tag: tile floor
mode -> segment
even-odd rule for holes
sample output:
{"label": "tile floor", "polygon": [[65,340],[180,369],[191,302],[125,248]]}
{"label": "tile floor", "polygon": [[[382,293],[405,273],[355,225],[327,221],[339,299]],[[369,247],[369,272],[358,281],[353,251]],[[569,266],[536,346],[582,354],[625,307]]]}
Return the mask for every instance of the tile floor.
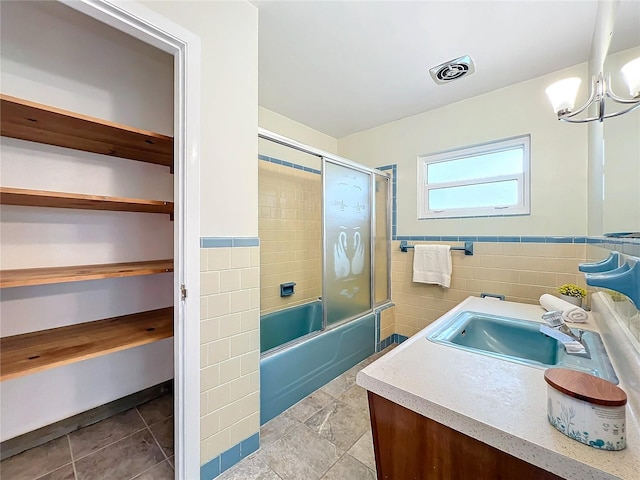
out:
{"label": "tile floor", "polygon": [[373,355],[319,389],[264,425],[260,432],[260,449],[219,476],[217,480],[376,480],[375,463],[366,391],[355,384],[356,374],[363,368],[396,346],[392,345],[383,351]]}
{"label": "tile floor", "polygon": [[40,446],[4,460],[0,464],[0,479],[12,480],[173,480],[173,396],[169,394],[132,409],[76,431]]}
{"label": "tile floor", "polygon": [[[355,384],[356,374],[363,368],[396,346],[392,345],[383,351],[373,355],[314,392],[263,426],[260,432],[260,449],[215,479],[217,480],[375,480],[375,465],[366,391]],[[173,398],[170,394],[64,436],[0,462],[0,478],[8,480],[173,480]]]}

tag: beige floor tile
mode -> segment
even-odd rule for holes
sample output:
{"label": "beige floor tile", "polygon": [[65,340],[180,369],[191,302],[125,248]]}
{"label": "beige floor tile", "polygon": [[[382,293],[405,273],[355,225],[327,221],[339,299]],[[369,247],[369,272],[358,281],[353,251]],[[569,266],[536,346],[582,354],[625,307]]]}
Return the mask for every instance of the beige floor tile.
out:
{"label": "beige floor tile", "polygon": [[48,474],[38,478],[37,480],[75,480],[75,473],[72,464],[68,464],[63,467],[52,472]]}
{"label": "beige floor tile", "polygon": [[69,436],[73,456],[75,461],[104,447],[145,428],[145,425],[137,410],[134,408],[73,432]]}
{"label": "beige floor tile", "polygon": [[274,472],[261,458],[260,455],[253,455],[234,466],[215,479],[218,480],[281,480],[281,477]]}
{"label": "beige floor tile", "polygon": [[299,421],[291,416],[286,412],[284,412],[262,426],[260,430],[260,447],[263,449],[268,447],[281,438],[292,429],[300,425]]}
{"label": "beige floor tile", "polygon": [[84,457],[75,463],[78,480],[128,480],[166,459],[149,431],[145,429],[135,434]]}
{"label": "beige floor tile", "polygon": [[367,390],[357,385],[354,385],[342,394],[338,399],[344,403],[365,412],[368,416],[369,413],[368,404]]}
{"label": "beige floor tile", "polygon": [[135,477],[133,480],[174,480],[175,474],[173,469],[168,461],[163,461],[141,474]]}
{"label": "beige floor tile", "polygon": [[165,419],[174,415],[174,401],[173,394],[169,393],[161,397],[157,398],[137,407],[140,414],[148,426],[149,425]]}
{"label": "beige floor tile", "polygon": [[361,410],[357,409],[339,401],[333,401],[305,422],[307,426],[343,451],[350,449],[353,445],[369,427],[369,416]]}
{"label": "beige floor tile", "polygon": [[149,428],[167,458],[174,456],[174,421],[173,416],[157,423],[150,425]]}
{"label": "beige floor tile", "polygon": [[340,449],[307,427],[301,424],[268,448],[263,454],[264,462],[284,480],[318,480],[336,461],[344,453]]}
{"label": "beige floor tile", "polygon": [[323,408],[327,404],[335,398],[321,390],[316,390],[316,391],[288,409],[287,413],[291,416],[302,422],[303,422]]}
{"label": "beige floor tile", "polygon": [[11,457],[0,462],[0,476],[3,479],[20,480],[32,480],[54,471],[71,462],[71,457],[67,435],[59,438]]}
{"label": "beige floor tile", "polygon": [[375,458],[373,443],[373,438],[371,429],[368,429],[356,443],[351,448],[348,453],[374,472],[376,471]]}
{"label": "beige floor tile", "polygon": [[355,384],[355,377],[351,378],[351,376],[349,375],[342,374],[330,382],[324,385],[321,390],[335,398],[337,398],[343,393]]}
{"label": "beige floor tile", "polygon": [[340,458],[322,478],[322,480],[375,480],[375,476],[373,472],[357,460],[348,454],[346,454]]}

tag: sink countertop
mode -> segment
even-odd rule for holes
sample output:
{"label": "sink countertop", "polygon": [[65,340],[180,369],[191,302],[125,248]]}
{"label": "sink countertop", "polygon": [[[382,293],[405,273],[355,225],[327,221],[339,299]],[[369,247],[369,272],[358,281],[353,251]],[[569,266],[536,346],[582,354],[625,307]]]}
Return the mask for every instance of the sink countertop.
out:
{"label": "sink countertop", "polygon": [[[433,420],[546,470],[571,480],[606,480],[610,479],[637,480],[640,469],[640,424],[628,405],[626,413],[627,448],[621,451],[602,451],[582,444],[567,437],[555,429],[547,420],[547,386],[543,377],[544,369],[519,364],[428,341],[426,337],[439,323],[462,311],[472,311],[541,322],[541,316],[544,311],[541,306],[469,297],[445,315],[361,371],[357,377],[357,384],[372,392]],[[587,324],[571,324],[571,326],[600,332],[591,315]],[[612,357],[613,366],[620,377],[620,370]],[[625,390],[624,378],[620,378],[620,387]],[[609,353],[612,349],[605,343]]]}

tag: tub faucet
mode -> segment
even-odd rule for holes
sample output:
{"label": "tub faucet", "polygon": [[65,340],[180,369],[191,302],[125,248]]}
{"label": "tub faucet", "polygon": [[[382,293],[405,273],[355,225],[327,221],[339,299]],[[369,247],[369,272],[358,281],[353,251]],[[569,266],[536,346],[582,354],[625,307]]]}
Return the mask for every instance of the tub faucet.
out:
{"label": "tub faucet", "polygon": [[591,357],[586,347],[582,342],[583,332],[581,329],[577,336],[566,324],[562,318],[563,311],[559,310],[545,313],[541,316],[547,325],[540,325],[540,332],[548,336],[557,340],[562,343],[567,354],[583,356],[589,358]]}

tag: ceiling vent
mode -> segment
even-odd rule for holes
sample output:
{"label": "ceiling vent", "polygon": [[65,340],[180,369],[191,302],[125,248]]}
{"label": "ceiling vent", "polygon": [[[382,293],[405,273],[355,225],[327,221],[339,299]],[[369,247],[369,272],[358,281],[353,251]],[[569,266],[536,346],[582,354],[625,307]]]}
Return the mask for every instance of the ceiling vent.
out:
{"label": "ceiling vent", "polygon": [[465,55],[432,68],[429,71],[436,84],[444,84],[470,74],[475,71],[474,63],[469,55]]}

